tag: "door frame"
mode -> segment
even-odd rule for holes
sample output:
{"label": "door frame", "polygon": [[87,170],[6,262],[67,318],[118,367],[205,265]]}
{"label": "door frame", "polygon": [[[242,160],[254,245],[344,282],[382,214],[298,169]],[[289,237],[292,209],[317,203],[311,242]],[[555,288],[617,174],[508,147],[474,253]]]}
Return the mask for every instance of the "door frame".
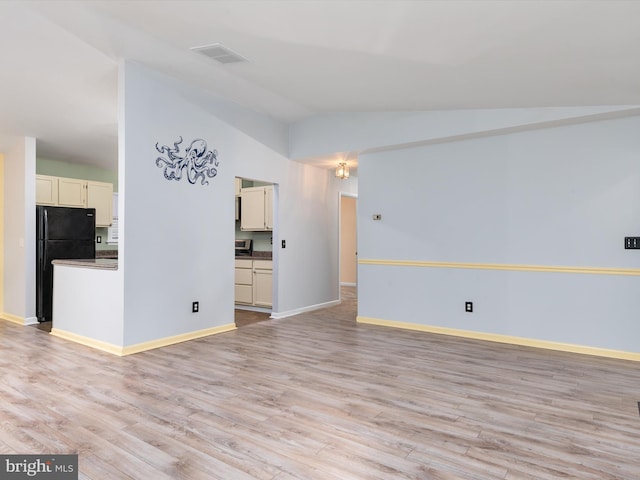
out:
{"label": "door frame", "polygon": [[342,284],[341,279],[342,267],[341,263],[342,255],[342,203],[343,197],[353,198],[357,201],[355,202],[356,218],[355,232],[356,238],[356,277],[355,286],[357,289],[358,281],[357,249],[358,241],[357,214],[358,204],[357,200],[358,198],[358,194],[339,191],[338,206],[338,259],[337,257],[338,265],[337,269],[338,273],[337,283],[338,285],[338,297],[341,301],[341,288]]}

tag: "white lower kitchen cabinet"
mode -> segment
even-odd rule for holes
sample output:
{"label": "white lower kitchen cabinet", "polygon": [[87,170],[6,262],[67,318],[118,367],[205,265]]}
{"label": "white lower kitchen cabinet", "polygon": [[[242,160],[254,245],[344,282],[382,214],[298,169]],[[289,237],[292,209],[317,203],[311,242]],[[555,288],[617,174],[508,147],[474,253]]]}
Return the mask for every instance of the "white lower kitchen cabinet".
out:
{"label": "white lower kitchen cabinet", "polygon": [[242,260],[235,259],[235,303],[249,304],[249,305],[253,304],[253,260],[249,259],[240,259]]}
{"label": "white lower kitchen cabinet", "polygon": [[241,285],[235,284],[235,303],[253,305],[253,285]]}
{"label": "white lower kitchen cabinet", "polygon": [[272,307],[272,260],[235,259],[235,303],[246,305],[264,307]]}
{"label": "white lower kitchen cabinet", "polygon": [[272,261],[254,260],[254,267],[253,298],[255,306],[272,307],[272,292],[273,288],[272,279]]}

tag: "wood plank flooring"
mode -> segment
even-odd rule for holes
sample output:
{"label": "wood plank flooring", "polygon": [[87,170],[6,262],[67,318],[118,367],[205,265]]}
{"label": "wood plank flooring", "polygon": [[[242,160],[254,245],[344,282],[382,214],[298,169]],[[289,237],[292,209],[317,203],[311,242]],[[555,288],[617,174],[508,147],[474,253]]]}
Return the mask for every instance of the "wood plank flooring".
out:
{"label": "wood plank flooring", "polygon": [[36,328],[0,321],[0,453],[78,453],[81,479],[253,479],[268,480],[323,479],[640,479],[640,364],[417,332],[355,324],[355,290],[346,288],[341,306],[284,319],[259,322],[227,333],[121,358],[55,338]]}
{"label": "wood plank flooring", "polygon": [[241,309],[235,308],[234,322],[237,327],[244,327],[244,326],[263,321],[267,321],[270,317],[270,313],[259,312]]}

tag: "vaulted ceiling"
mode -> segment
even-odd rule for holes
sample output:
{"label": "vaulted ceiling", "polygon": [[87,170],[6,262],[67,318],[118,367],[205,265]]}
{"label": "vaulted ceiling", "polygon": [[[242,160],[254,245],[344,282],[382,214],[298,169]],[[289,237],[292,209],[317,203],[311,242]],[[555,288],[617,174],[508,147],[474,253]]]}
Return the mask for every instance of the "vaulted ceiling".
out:
{"label": "vaulted ceiling", "polygon": [[[375,1],[259,1],[48,1],[0,1],[0,153],[18,136],[36,136],[39,156],[115,168],[117,157],[117,69],[119,58],[134,60],[287,124],[320,113],[594,105],[640,105],[640,1],[529,1],[525,0]],[[197,46],[220,43],[246,58],[248,62],[221,64],[190,49]]]}

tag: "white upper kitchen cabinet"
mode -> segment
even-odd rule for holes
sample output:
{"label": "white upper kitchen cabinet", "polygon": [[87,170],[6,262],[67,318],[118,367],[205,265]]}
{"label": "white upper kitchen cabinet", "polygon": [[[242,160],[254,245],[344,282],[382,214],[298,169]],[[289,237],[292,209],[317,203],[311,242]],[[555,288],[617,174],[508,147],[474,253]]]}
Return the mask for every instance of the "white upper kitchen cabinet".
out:
{"label": "white upper kitchen cabinet", "polygon": [[109,227],[112,223],[113,187],[111,183],[91,181],[79,179],[41,175],[36,175],[36,204],[80,208],[96,208],[96,227]]}
{"label": "white upper kitchen cabinet", "polygon": [[85,207],[86,203],[86,181],[78,179],[58,177],[58,206],[71,207]]}
{"label": "white upper kitchen cabinet", "polygon": [[113,185],[110,183],[90,181],[87,181],[86,206],[88,208],[96,208],[96,226],[98,227],[111,225],[113,220],[112,208],[113,204]]}
{"label": "white upper kitchen cabinet", "polygon": [[42,175],[36,175],[36,204],[43,205],[58,205],[58,177]]}
{"label": "white upper kitchen cabinet", "polygon": [[269,231],[273,229],[273,186],[255,187],[243,188],[241,192],[241,230],[246,231]]}
{"label": "white upper kitchen cabinet", "polygon": [[267,230],[273,230],[273,185],[265,187],[265,224]]}

